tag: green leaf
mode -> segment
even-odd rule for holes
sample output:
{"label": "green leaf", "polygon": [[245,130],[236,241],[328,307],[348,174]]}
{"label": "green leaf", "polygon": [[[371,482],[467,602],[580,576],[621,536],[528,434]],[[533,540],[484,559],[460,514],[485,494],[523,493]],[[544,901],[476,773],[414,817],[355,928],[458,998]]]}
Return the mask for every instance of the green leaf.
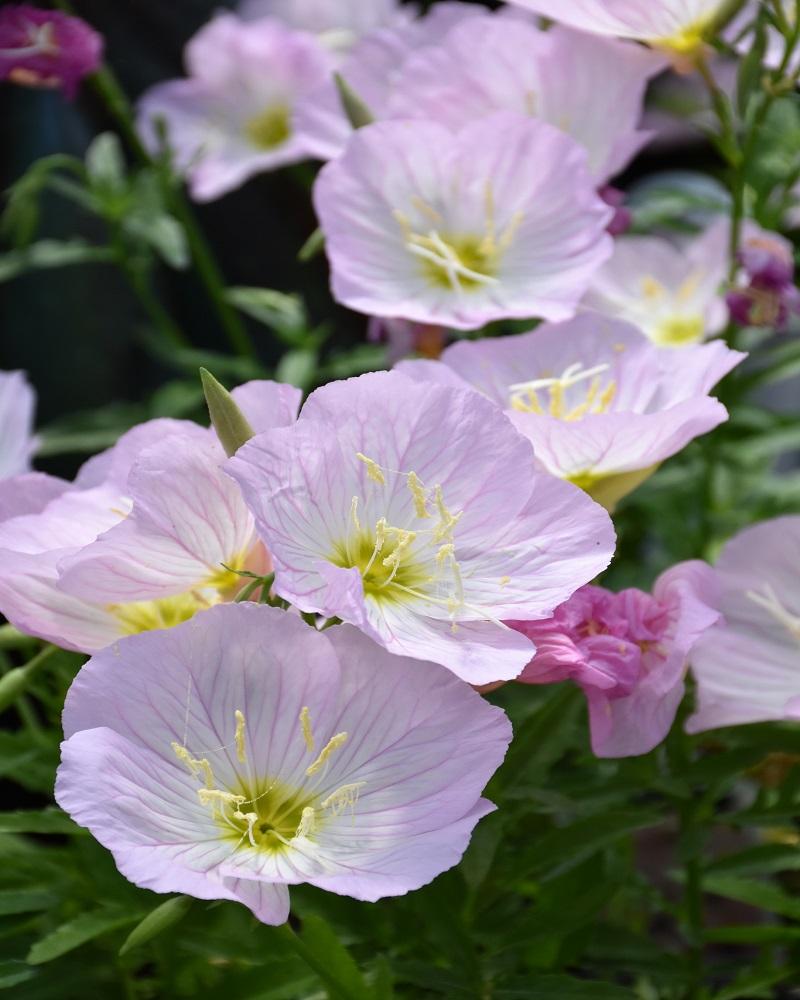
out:
{"label": "green leaf", "polygon": [[781,924],[758,924],[756,925],[737,925],[707,929],[704,933],[704,939],[709,943],[739,944],[751,947],[764,945],[795,942],[800,940],[800,928]]}
{"label": "green leaf", "polygon": [[231,304],[253,319],[276,331],[290,343],[296,343],[299,335],[303,334],[308,326],[308,319],[303,301],[298,295],[288,294],[271,289],[254,287],[233,287],[226,290],[226,297]]}
{"label": "green leaf", "polygon": [[321,228],[317,228],[311,234],[298,252],[298,260],[304,264],[310,261],[323,251],[325,244],[325,237]]}
{"label": "green leaf", "polygon": [[629,990],[611,983],[589,980],[583,980],[564,975],[546,975],[527,978],[518,988],[498,989],[492,993],[493,1000],[633,1000],[634,994]]}
{"label": "green leaf", "polygon": [[0,989],[8,989],[27,981],[33,978],[37,975],[37,971],[28,967],[18,960],[10,960],[6,961],[0,961]]}
{"label": "green leaf", "polygon": [[746,973],[729,986],[713,996],[712,1000],[739,1000],[743,998],[751,999],[757,991],[763,990],[783,981],[800,972],[800,966],[792,965],[793,966],[753,973]]}
{"label": "green leaf", "polygon": [[73,822],[64,812],[54,807],[49,807],[40,811],[34,810],[22,810],[11,812],[0,812],[0,833],[70,834],[86,834],[84,830]]}
{"label": "green leaf", "polygon": [[767,43],[767,35],[763,21],[760,17],[756,19],[754,36],[751,41],[749,50],[744,58],[740,61],[737,77],[737,86],[736,97],[739,116],[744,117],[751,98],[759,91],[763,72],[763,64]]}
{"label": "green leaf", "polygon": [[161,213],[154,216],[147,215],[140,218],[135,217],[123,223],[124,228],[153,247],[168,265],[179,270],[186,269],[190,263],[190,255],[187,238],[183,226],[169,214]]}
{"label": "green leaf", "polygon": [[43,889],[9,889],[0,891],[0,916],[45,910],[51,908],[57,901],[58,897],[51,892]]}
{"label": "green leaf", "polygon": [[62,925],[32,946],[27,957],[28,963],[35,965],[49,962],[90,941],[126,926],[140,919],[142,914],[128,912],[117,909],[104,908],[85,913]]}
{"label": "green leaf", "polygon": [[703,880],[704,891],[731,899],[796,920],[800,920],[800,897],[790,895],[773,883],[731,875],[721,874],[707,874]]}
{"label": "green leaf", "polygon": [[764,844],[755,846],[733,854],[728,854],[713,861],[707,868],[707,873],[720,874],[767,874],[800,869],[800,848],[794,845]]}
{"label": "green leaf", "polygon": [[321,916],[309,915],[304,919],[299,939],[285,924],[282,930],[285,936],[291,934],[295,945],[300,944],[299,952],[320,977],[332,996],[339,1000],[370,1000],[370,991],[355,961],[328,923]]}
{"label": "green leaf", "polygon": [[167,929],[176,924],[187,914],[193,902],[192,897],[182,895],[168,899],[150,912],[131,932],[120,949],[119,955],[122,956],[132,949],[146,943]]}
{"label": "green leaf", "polygon": [[53,268],[86,263],[105,263],[112,262],[114,258],[110,248],[92,245],[81,239],[76,238],[68,241],[42,240],[25,247],[0,255],[0,282],[7,281],[28,271]]}
{"label": "green leaf", "polygon": [[85,159],[86,169],[92,186],[99,188],[103,192],[119,192],[125,190],[127,185],[125,160],[119,138],[114,133],[106,132],[97,136],[88,148]]}
{"label": "green leaf", "polygon": [[275,377],[277,381],[288,383],[302,389],[306,389],[313,383],[316,373],[318,358],[317,352],[312,350],[299,349],[286,352],[282,357],[276,369]]}

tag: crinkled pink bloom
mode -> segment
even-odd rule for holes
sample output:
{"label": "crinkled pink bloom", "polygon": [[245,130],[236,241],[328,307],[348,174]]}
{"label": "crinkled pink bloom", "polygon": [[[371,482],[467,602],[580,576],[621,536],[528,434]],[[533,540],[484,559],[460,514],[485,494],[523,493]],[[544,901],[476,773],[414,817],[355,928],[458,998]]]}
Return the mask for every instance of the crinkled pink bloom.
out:
{"label": "crinkled pink bloom", "polygon": [[36,446],[33,430],[36,397],[23,372],[19,371],[0,372],[0,481],[30,471],[31,458]]}
{"label": "crinkled pink bloom", "polygon": [[[24,486],[28,501],[17,503],[29,511],[0,523],[0,610],[18,629],[68,648],[86,652],[96,651],[120,637],[141,631],[168,627],[191,617],[199,610],[234,597],[248,581],[236,571],[267,572],[269,559],[255,532],[254,522],[236,487],[221,470],[225,455],[213,432],[186,421],[156,420],[139,426],[122,437],[115,447],[86,463],[71,488],[31,481]],[[251,383],[233,392],[255,428],[266,429],[293,421],[299,402],[299,391],[272,383]],[[42,506],[41,494],[50,488],[56,495]]]}
{"label": "crinkled pink bloom", "polygon": [[751,226],[750,231],[745,233],[738,254],[741,271],[734,286],[727,292],[726,301],[732,320],[743,326],[759,326],[781,331],[787,328],[792,316],[800,314],[800,292],[795,284],[794,246],[790,241],[775,233],[767,232]]}
{"label": "crinkled pink bloom", "polygon": [[745,529],[725,546],[715,566],[718,607],[724,619],[704,637],[692,653],[691,666],[697,685],[697,708],[686,724],[689,732],[770,720],[800,720],[800,709],[800,516],[783,516]]}
{"label": "crinkled pink bloom", "polygon": [[294,29],[314,34],[323,45],[336,52],[346,52],[363,36],[377,29],[399,26],[408,23],[415,12],[414,5],[402,5],[396,0],[242,0],[238,6],[238,13],[244,20],[255,20],[267,17],[278,19]]}
{"label": "crinkled pink bloom", "polygon": [[71,487],[67,481],[39,472],[29,472],[0,481],[0,521],[26,514],[39,513],[53,500]]}
{"label": "crinkled pink bloom", "polygon": [[692,53],[701,45],[705,34],[726,5],[727,0],[511,0],[517,5],[575,28],[599,34],[634,39],[681,54]]}
{"label": "crinkled pink bloom", "polygon": [[398,373],[377,373],[325,386],[310,395],[295,426],[257,436],[242,447],[227,467],[240,485],[274,561],[276,591],[301,610],[338,617],[356,626],[393,653],[441,663],[472,684],[516,677],[531,655],[527,639],[502,624],[503,618],[540,619],[609,564],[615,537],[608,514],[573,487],[539,471],[530,444],[494,405],[471,392],[414,383]]}
{"label": "crinkled pink bloom", "polygon": [[699,236],[675,243],[661,237],[625,236],[615,240],[613,256],[595,274],[583,304],[587,309],[624,320],[638,327],[661,347],[680,347],[701,341],[720,332],[727,323],[727,310],[722,289],[729,267],[729,222],[721,218]]}
{"label": "crinkled pink bloom", "polygon": [[581,687],[589,704],[592,750],[599,757],[622,757],[648,753],[667,736],[683,696],[687,657],[698,641],[720,617],[712,605],[714,589],[711,570],[702,562],[690,562],[673,567],[657,579],[652,595],[631,588],[616,594],[595,585],[582,588],[547,621],[511,623],[535,642],[537,652],[518,680],[538,685],[571,679]]}
{"label": "crinkled pink bloom", "polygon": [[393,657],[347,625],[320,634],[290,614],[255,604],[217,607],[172,630],[129,638],[95,657],[81,670],[67,697],[63,720],[65,735],[55,794],[60,806],[110,850],[120,871],[135,884],[152,890],[242,902],[264,923],[281,924],[289,915],[289,885],[304,883],[366,901],[404,894],[427,883],[460,861],[476,822],[494,808],[480,793],[504,756],[512,734],[506,716],[437,665]]}
{"label": "crinkled pink bloom", "polygon": [[560,27],[544,32],[523,21],[488,15],[467,19],[454,28],[437,48],[425,48],[407,59],[395,83],[388,109],[390,117],[429,118],[456,130],[501,109],[541,119],[569,134],[587,150],[590,170],[598,186],[623,169],[651,136],[638,130],[647,81],[666,66],[666,58],[631,43],[604,39]]}
{"label": "crinkled pink bloom", "polygon": [[186,50],[186,66],[189,79],[169,81],[151,88],[139,103],[139,129],[148,147],[157,151],[161,145],[157,120],[163,119],[177,169],[187,176],[193,198],[202,201],[212,200],[242,185],[250,176],[307,158],[309,150],[295,123],[295,108],[301,96],[311,93],[329,78],[333,65],[330,57],[311,35],[294,31],[271,18],[245,23],[229,13],[216,16],[191,39]]}
{"label": "crinkled pink bloom", "polygon": [[726,407],[708,395],[715,384],[746,356],[717,341],[676,352],[659,349],[629,324],[584,314],[564,324],[545,324],[528,334],[455,343],[443,352],[441,361],[403,361],[396,368],[412,379],[476,389],[505,411],[517,428],[532,441],[537,458],[550,473],[578,484],[609,508],[651,473],[658,464],[681,450],[695,437],[709,431],[727,419]]}
{"label": "crinkled pink bloom", "polygon": [[[356,43],[338,68],[339,73],[376,119],[390,118],[390,103],[405,62],[413,53],[424,52],[432,55],[454,26],[471,19],[484,17],[485,9],[470,3],[441,2],[434,5],[424,17],[404,20],[369,31]],[[319,159],[328,160],[340,155],[354,131],[343,109],[338,91],[331,78],[323,87],[299,103],[297,110],[298,128],[303,132],[312,154]],[[414,110],[407,117],[425,117]]]}
{"label": "crinkled pink bloom", "polygon": [[103,50],[103,38],[83,20],[54,10],[45,10],[25,4],[10,4],[0,8],[0,80],[6,79],[25,86],[62,89],[68,97],[74,96],[80,81],[99,67]]}
{"label": "crinkled pink bloom", "polygon": [[433,122],[405,120],[379,122],[355,132],[342,156],[322,168],[314,189],[314,199],[331,265],[333,297],[351,308],[372,315],[397,317],[465,329],[478,328],[492,319],[516,317],[569,318],[597,269],[611,253],[611,238],[604,232],[613,212],[597,197],[582,148],[547,123],[500,111],[455,133]]}

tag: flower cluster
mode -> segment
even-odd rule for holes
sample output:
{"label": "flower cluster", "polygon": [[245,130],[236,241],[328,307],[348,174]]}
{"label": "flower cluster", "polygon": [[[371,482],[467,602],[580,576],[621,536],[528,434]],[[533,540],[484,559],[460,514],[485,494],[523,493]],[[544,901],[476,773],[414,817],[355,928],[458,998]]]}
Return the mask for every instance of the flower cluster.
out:
{"label": "flower cluster", "polygon": [[[257,174],[310,158],[323,159],[312,193],[337,302],[369,317],[372,338],[389,338],[394,368],[329,382],[308,394],[277,381],[250,381],[229,393],[203,375],[213,426],[166,418],[140,423],[82,466],[72,483],[32,471],[34,397],[21,372],[0,373],[0,610],[13,630],[89,656],[68,693],[56,800],[112,853],[120,871],[139,887],[241,902],[266,924],[289,919],[289,886],[304,883],[369,902],[417,889],[460,861],[476,824],[495,807],[481,795],[512,741],[509,719],[481,694],[504,684],[576,683],[588,701],[591,748],[599,758],[648,754],[672,728],[692,668],[697,694],[690,732],[763,719],[800,719],[798,681],[800,516],[752,526],[727,544],[714,566],[696,559],[673,564],[645,589],[612,590],[599,580],[615,557],[617,505],[685,448],[729,419],[720,383],[747,358],[720,336],[730,322],[781,329],[800,308],[791,245],[747,220],[704,217],[692,236],[628,234],[636,213],[611,184],[651,139],[640,125],[647,86],[655,74],[702,63],[706,43],[728,13],[727,1],[525,0],[496,12],[468,3],[441,3],[426,14],[391,0],[244,0],[237,12],[219,13],[188,42],[185,78],[158,84],[138,104],[138,133],[164,173],[173,168],[200,202],[218,198]],[[62,15],[11,7],[0,15],[0,72],[16,81],[73,87],[98,60],[100,47]]]}

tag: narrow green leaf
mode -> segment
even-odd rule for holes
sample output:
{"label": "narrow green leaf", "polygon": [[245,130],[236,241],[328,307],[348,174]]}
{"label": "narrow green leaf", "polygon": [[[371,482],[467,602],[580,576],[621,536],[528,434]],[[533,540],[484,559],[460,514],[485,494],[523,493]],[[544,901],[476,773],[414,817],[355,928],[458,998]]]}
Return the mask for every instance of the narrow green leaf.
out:
{"label": "narrow green leaf", "polygon": [[298,260],[303,263],[307,263],[318,255],[323,249],[325,245],[325,237],[321,228],[317,228],[311,234],[298,252]]}
{"label": "narrow green leaf", "polygon": [[84,263],[105,263],[113,261],[113,253],[106,247],[94,246],[81,239],[76,238],[68,241],[42,240],[23,248],[0,255],[0,282],[7,281],[27,271],[52,268]]}
{"label": "narrow green leaf", "polygon": [[794,965],[745,975],[729,986],[713,996],[712,1000],[740,1000],[744,998],[750,999],[755,995],[756,991],[760,991],[784,981],[800,972],[800,966]]}
{"label": "narrow green leaf", "polygon": [[284,354],[277,366],[275,376],[277,381],[288,383],[302,389],[307,389],[313,381],[317,367],[318,356],[316,351],[303,349],[289,351]]}
{"label": "narrow green leaf", "polygon": [[564,975],[531,976],[519,989],[499,989],[491,994],[495,1000],[633,1000],[634,994],[626,988],[602,981],[583,980]]}
{"label": "narrow green leaf", "polygon": [[85,913],[62,925],[32,946],[27,957],[28,963],[35,965],[49,962],[94,939],[128,925],[140,919],[142,914],[104,908]]}
{"label": "narrow green leaf", "polygon": [[58,897],[51,892],[43,889],[5,889],[0,891],[0,916],[45,910],[53,906],[57,901]]}
{"label": "narrow green leaf", "polygon": [[709,943],[740,944],[750,947],[773,944],[795,942],[800,940],[800,927],[778,924],[759,924],[755,925],[737,925],[707,929],[704,934],[704,939]]}
{"label": "narrow green leaf", "polygon": [[335,979],[346,987],[348,997],[368,999],[369,993],[366,983],[352,955],[340,941],[336,933],[324,919],[315,915],[310,915],[303,920],[301,937],[306,946],[320,959],[324,966]]}
{"label": "narrow green leaf", "polygon": [[124,156],[119,138],[114,133],[106,132],[97,136],[88,148],[85,159],[87,172],[92,185],[100,188],[104,191],[120,191],[126,187],[126,173]]}
{"label": "narrow green leaf", "polygon": [[707,872],[713,874],[767,874],[785,871],[792,871],[800,869],[800,848],[793,845],[771,844],[762,844],[718,858],[707,867]]}
{"label": "narrow green leaf", "polygon": [[122,956],[132,949],[144,944],[181,920],[188,913],[193,901],[192,897],[182,895],[171,898],[160,904],[148,914],[131,932],[120,949],[119,955]]}
{"label": "narrow green leaf", "polygon": [[800,920],[800,898],[790,895],[773,883],[726,874],[712,874],[704,876],[703,883],[704,891],[731,899],[793,919]]}
{"label": "narrow green leaf", "polygon": [[8,989],[18,985],[31,979],[37,975],[37,971],[28,967],[18,960],[9,960],[5,961],[0,961],[0,989]]}
{"label": "narrow green leaf", "polygon": [[305,307],[300,296],[288,294],[271,289],[254,287],[234,287],[226,290],[226,297],[231,304],[253,319],[276,331],[292,343],[296,342],[298,335],[306,330],[308,323]]}

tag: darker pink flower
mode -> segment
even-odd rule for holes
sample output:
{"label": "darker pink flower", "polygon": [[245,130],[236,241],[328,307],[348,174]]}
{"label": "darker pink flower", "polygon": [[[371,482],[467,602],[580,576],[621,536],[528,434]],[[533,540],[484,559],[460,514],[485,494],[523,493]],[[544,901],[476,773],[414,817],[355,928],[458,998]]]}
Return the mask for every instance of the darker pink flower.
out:
{"label": "darker pink flower", "polygon": [[716,622],[720,614],[714,609],[712,570],[702,562],[687,562],[674,567],[657,579],[652,595],[632,588],[616,594],[597,586],[583,586],[546,621],[508,622],[535,642],[537,652],[518,680],[536,684],[572,680],[582,688],[589,704],[592,750],[600,757],[632,756],[649,752],[667,736],[682,698],[688,654],[702,634]]}
{"label": "darker pink flower", "polygon": [[51,10],[43,10],[27,5],[11,5],[0,9],[0,77],[24,86],[62,89],[68,97],[73,97],[81,79],[98,68],[103,53],[103,38],[82,19]]}

